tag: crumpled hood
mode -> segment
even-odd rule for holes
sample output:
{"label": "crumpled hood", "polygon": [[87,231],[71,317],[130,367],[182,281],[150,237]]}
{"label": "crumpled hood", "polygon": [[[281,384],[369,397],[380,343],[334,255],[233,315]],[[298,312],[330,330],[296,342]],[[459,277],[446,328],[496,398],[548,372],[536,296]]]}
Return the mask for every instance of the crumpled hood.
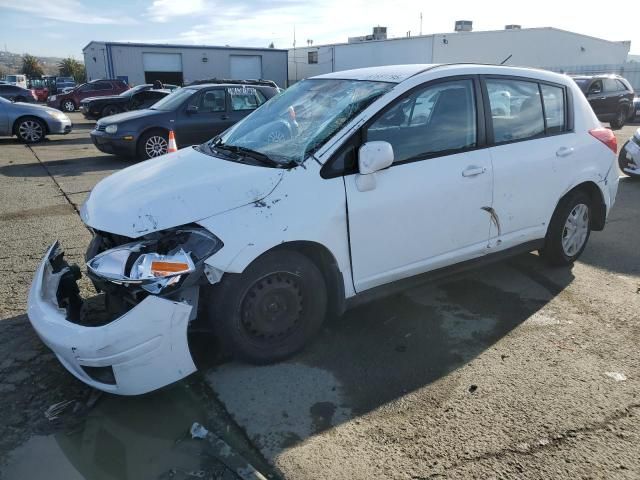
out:
{"label": "crumpled hood", "polygon": [[81,209],[81,217],[85,224],[95,229],[132,238],[140,237],[153,232],[194,222],[245,205],[261,200],[272,192],[278,184],[285,170],[243,164],[216,158],[199,152],[193,148],[186,148],[175,153],[148,160],[122,170],[104,179],[95,186]]}

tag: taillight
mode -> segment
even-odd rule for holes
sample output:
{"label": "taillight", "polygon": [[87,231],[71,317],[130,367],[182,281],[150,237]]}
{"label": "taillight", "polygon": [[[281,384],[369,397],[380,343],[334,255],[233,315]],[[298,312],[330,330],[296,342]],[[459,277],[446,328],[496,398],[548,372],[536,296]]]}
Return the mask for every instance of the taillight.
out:
{"label": "taillight", "polygon": [[604,127],[594,128],[588,131],[594,137],[606,145],[615,155],[617,152],[617,140],[612,130]]}

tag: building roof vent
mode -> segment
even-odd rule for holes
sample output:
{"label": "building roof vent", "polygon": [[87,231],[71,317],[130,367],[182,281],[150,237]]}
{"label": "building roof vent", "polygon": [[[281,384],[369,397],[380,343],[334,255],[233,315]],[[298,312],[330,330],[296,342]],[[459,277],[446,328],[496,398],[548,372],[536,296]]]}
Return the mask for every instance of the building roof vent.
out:
{"label": "building roof vent", "polygon": [[474,22],[467,20],[459,20],[455,22],[455,31],[458,32],[468,32],[472,31],[472,23]]}
{"label": "building roof vent", "polygon": [[510,24],[505,26],[505,30],[519,30],[523,27],[521,25],[515,24]]}

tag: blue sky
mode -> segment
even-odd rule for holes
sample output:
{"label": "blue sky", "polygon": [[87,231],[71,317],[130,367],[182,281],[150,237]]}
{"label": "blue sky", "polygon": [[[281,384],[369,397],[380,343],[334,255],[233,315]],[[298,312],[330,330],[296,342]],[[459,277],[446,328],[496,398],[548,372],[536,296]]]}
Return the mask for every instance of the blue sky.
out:
{"label": "blue sky", "polygon": [[295,24],[297,46],[306,45],[307,39],[313,39],[314,44],[346,41],[348,36],[367,34],[373,25],[387,25],[390,36],[404,36],[409,29],[415,35],[420,31],[420,13],[423,13],[423,33],[451,32],[455,19],[469,19],[474,21],[474,30],[500,29],[509,23],[517,23],[527,27],[551,26],[613,40],[632,40],[631,53],[640,53],[640,30],[637,19],[637,2],[629,0],[615,1],[612,8],[591,8],[589,2],[560,2],[556,0],[538,0],[534,2],[456,0],[445,2],[394,0],[247,0],[221,1],[187,0],[0,0],[0,48],[14,52],[82,58],[81,48],[91,40],[250,46],[266,46],[272,41],[277,48],[290,48],[293,43],[293,33]]}

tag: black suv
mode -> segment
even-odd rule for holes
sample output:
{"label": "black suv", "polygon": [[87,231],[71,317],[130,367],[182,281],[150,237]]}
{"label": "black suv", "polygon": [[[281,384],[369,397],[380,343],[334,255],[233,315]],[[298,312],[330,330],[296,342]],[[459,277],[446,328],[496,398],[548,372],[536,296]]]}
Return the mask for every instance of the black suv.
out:
{"label": "black suv", "polygon": [[183,87],[155,103],[151,108],[117,114],[99,120],[90,135],[94,144],[101,152],[146,159],[167,153],[169,131],[173,131],[179,148],[205,142],[228,128],[246,116],[269,99],[278,93],[278,88],[272,86],[272,82],[262,81],[249,82],[239,81],[226,81],[219,83],[212,83]]}
{"label": "black suv", "polygon": [[634,94],[633,88],[625,78],[617,75],[596,75],[592,76],[574,76],[572,77],[586,96],[599,120],[605,122],[609,122],[612,128],[617,129],[621,128],[629,118],[631,118],[634,114],[633,104]]}
{"label": "black suv", "polygon": [[126,111],[138,110],[148,108],[158,101],[171,93],[171,91],[166,89],[153,89],[153,85],[149,84],[142,84],[134,87],[118,95],[114,95],[97,97],[89,97],[82,100],[80,104],[80,110],[86,119],[97,119]]}

